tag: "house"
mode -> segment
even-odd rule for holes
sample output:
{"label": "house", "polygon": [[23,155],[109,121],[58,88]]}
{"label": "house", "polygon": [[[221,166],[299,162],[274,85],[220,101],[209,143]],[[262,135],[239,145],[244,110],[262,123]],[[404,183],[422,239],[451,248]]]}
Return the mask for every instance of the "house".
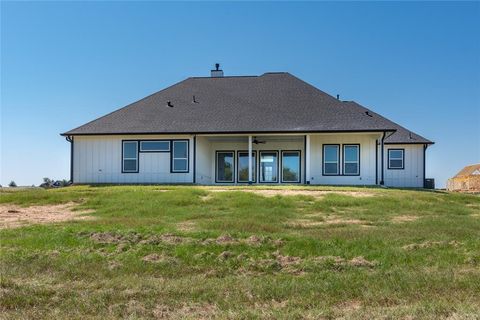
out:
{"label": "house", "polygon": [[395,187],[424,187],[426,148],[433,143],[353,101],[341,101],[286,72],[266,73],[260,76],[224,76],[218,65],[209,77],[191,77],[95,120],[62,134],[71,144],[71,178],[73,183],[182,183],[231,185],[236,184],[285,184],[366,185],[383,185]]}
{"label": "house", "polygon": [[465,167],[453,177],[448,180],[447,185],[447,190],[451,191],[474,192],[480,192],[480,164],[470,165]]}

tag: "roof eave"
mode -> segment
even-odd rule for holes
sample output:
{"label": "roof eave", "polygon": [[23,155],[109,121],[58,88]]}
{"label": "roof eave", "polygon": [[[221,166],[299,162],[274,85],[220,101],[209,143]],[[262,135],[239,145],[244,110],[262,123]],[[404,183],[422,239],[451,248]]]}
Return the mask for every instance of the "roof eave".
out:
{"label": "roof eave", "polygon": [[219,131],[185,132],[114,132],[92,133],[81,133],[67,132],[59,134],[62,136],[84,136],[107,135],[161,135],[169,134],[171,135],[175,134],[177,135],[181,134],[185,135],[192,134],[253,134],[264,133],[268,134],[295,133],[365,133],[370,132],[374,133],[379,132],[396,132],[397,129],[389,128],[387,129],[378,129],[344,130],[279,130],[257,131]]}

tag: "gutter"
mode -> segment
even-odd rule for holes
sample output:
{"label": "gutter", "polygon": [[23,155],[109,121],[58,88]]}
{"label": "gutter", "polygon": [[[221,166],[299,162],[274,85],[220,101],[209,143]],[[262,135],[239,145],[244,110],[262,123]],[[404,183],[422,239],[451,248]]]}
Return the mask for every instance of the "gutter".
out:
{"label": "gutter", "polygon": [[396,129],[392,128],[393,129],[369,129],[347,130],[300,130],[282,131],[218,131],[214,132],[210,131],[202,132],[203,131],[195,132],[124,132],[120,132],[112,133],[114,132],[94,133],[74,133],[66,132],[59,135],[63,136],[91,136],[114,135],[211,135],[226,134],[245,135],[252,134],[250,135],[267,134],[295,134],[302,135],[302,133],[364,133],[387,132],[396,132]]}

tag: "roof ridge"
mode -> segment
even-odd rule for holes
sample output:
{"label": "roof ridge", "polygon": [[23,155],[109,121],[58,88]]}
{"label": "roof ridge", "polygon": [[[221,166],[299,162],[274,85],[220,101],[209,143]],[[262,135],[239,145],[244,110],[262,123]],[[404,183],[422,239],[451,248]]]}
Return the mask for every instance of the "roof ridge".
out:
{"label": "roof ridge", "polygon": [[246,77],[244,78],[251,77],[253,78],[258,77],[260,76],[256,75],[235,75],[233,76],[224,76],[220,77],[202,76],[197,76],[189,77],[189,79],[214,79],[231,78],[237,78]]}

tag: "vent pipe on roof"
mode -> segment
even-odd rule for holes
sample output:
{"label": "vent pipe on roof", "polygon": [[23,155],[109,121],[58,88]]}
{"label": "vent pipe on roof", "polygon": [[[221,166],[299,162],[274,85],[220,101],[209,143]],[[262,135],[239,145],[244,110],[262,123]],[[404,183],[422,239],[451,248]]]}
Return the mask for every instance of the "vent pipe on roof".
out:
{"label": "vent pipe on roof", "polygon": [[338,93],[336,96],[337,100],[340,100],[340,95]]}
{"label": "vent pipe on roof", "polygon": [[215,65],[215,70],[211,70],[211,77],[223,77],[224,75],[223,70],[219,69],[221,64],[217,63]]}

